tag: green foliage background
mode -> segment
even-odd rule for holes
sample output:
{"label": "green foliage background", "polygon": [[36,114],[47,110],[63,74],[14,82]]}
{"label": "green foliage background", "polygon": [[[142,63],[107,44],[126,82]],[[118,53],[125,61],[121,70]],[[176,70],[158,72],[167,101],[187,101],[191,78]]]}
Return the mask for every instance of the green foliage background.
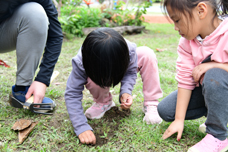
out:
{"label": "green foliage background", "polygon": [[[68,2],[64,4],[61,8],[61,15],[59,18],[59,20],[62,26],[63,31],[66,33],[72,34],[80,37],[83,36],[83,28],[92,27],[102,27],[100,26],[111,27],[115,26],[132,25],[141,26],[144,21],[143,14],[146,14],[146,8],[150,7],[152,3],[148,2],[144,2],[139,5],[138,4],[136,8],[130,9],[122,9],[125,4],[122,0],[115,7],[115,9],[105,9],[102,11],[98,8],[89,8],[85,6],[78,6],[77,7],[78,3],[73,3],[76,5],[72,5],[72,1],[71,3]],[[103,26],[101,23],[103,19],[106,19],[106,22]]]}

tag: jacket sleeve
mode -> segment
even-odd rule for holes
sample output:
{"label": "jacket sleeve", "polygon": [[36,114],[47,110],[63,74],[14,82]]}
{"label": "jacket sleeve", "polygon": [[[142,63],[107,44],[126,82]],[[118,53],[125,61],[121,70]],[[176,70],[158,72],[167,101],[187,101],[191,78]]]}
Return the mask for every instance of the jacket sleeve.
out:
{"label": "jacket sleeve", "polygon": [[63,37],[61,26],[61,25],[58,20],[58,14],[56,9],[52,1],[53,0],[33,0],[33,2],[36,2],[40,4],[44,9],[48,17],[49,21],[49,27],[47,40],[45,49],[41,63],[39,69],[40,67],[40,70],[37,75],[35,79],[35,81],[38,81],[43,83],[49,86],[50,82],[50,79],[54,69],[56,63],[60,54],[61,50],[62,43]]}
{"label": "jacket sleeve", "polygon": [[178,82],[178,87],[186,89],[192,90],[195,88],[196,84],[196,82],[194,82],[194,80],[192,76],[192,72],[195,66],[195,65],[191,51],[190,47],[188,47],[189,45],[189,41],[182,38],[181,39],[177,49],[178,54],[178,58],[176,64],[176,79]]}
{"label": "jacket sleeve", "polygon": [[119,96],[120,98],[123,93],[127,93],[131,95],[132,93],[133,88],[136,82],[137,74],[137,57],[136,48],[137,48],[136,44],[129,41],[125,39],[127,43],[129,50],[130,58],[130,62],[126,72],[122,80],[121,81],[120,96]]}
{"label": "jacket sleeve", "polygon": [[78,60],[77,55],[75,59],[74,57],[72,61],[72,66],[73,68],[69,77],[67,81],[67,84],[65,94],[65,101],[66,105],[69,115],[71,121],[74,128],[74,130],[77,136],[83,132],[89,130],[93,130],[87,122],[87,119],[84,114],[82,104],[83,93],[82,91],[84,90],[84,86],[87,82],[87,77],[85,74],[84,68],[83,68],[81,60]]}

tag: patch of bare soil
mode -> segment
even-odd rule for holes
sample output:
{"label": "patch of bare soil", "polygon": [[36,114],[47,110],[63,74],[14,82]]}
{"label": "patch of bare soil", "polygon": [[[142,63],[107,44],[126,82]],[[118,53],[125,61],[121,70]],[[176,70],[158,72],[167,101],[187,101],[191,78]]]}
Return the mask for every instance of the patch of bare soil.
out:
{"label": "patch of bare soil", "polygon": [[[89,121],[90,126],[94,129],[94,133],[96,137],[96,145],[94,146],[101,146],[107,143],[114,136],[115,132],[119,130],[119,126],[121,122],[120,121],[121,119],[129,116],[131,112],[129,108],[129,110],[119,110],[119,107],[113,106],[110,110],[106,112],[103,118],[102,118],[100,122],[94,123],[90,123]],[[107,124],[107,126],[103,125],[106,124]]]}
{"label": "patch of bare soil", "polygon": [[148,15],[146,14],[142,16],[145,18],[145,22],[152,23],[173,23],[171,19],[169,17],[162,15]]}

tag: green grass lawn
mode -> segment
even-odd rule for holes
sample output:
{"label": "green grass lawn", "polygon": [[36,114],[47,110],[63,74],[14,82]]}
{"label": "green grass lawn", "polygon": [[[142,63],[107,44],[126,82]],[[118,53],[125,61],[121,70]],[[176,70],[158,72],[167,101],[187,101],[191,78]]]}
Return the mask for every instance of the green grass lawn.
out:
{"label": "green grass lawn", "polygon": [[[142,83],[139,75],[133,91],[134,98],[134,102],[131,108],[131,116],[119,120],[119,130],[115,131],[113,136],[108,138],[108,143],[102,146],[89,146],[81,144],[80,143],[73,130],[66,108],[64,98],[64,94],[67,79],[71,71],[71,60],[76,54],[84,39],[85,38],[76,38],[64,41],[61,54],[57,63],[55,70],[59,71],[60,75],[56,79],[46,91],[46,96],[51,98],[56,101],[57,105],[54,115],[50,116],[46,115],[38,115],[22,109],[16,109],[10,106],[8,102],[8,96],[11,91],[11,86],[15,84],[16,62],[16,51],[4,54],[0,54],[0,58],[8,63],[12,68],[6,68],[0,65],[0,151],[54,151],[52,152],[61,151],[119,151],[175,151],[187,151],[188,148],[200,140],[205,134],[198,132],[198,126],[206,120],[204,118],[192,121],[185,121],[185,126],[182,138],[179,143],[176,139],[176,134],[165,140],[161,139],[162,135],[169,125],[171,123],[163,122],[159,125],[148,125],[142,121],[144,116],[142,109],[143,98],[142,89]],[[161,86],[163,91],[163,98],[173,91],[177,89],[177,83],[175,79],[175,66],[177,55],[176,50],[180,36],[174,30],[173,25],[169,24],[146,24],[147,32],[137,35],[124,36],[124,37],[140,46],[146,45],[154,50],[158,47],[162,49],[166,48],[167,50],[163,52],[155,52],[157,57],[160,75]],[[28,119],[39,122],[24,143],[20,145],[18,143],[18,133],[10,129],[16,121],[21,118]],[[86,89],[84,92],[83,106],[85,110],[90,107],[93,102],[91,96]],[[104,127],[104,136],[106,129],[113,129],[107,126],[111,125],[102,119],[89,121],[90,124],[99,124],[101,128]],[[113,89],[113,99],[117,106],[119,106],[118,97],[119,85]],[[92,129],[96,132],[96,127]]]}

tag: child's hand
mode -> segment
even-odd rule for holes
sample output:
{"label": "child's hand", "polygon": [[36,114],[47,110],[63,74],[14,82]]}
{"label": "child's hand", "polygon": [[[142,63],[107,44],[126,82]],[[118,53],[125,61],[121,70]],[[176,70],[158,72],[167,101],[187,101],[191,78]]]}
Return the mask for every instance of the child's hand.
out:
{"label": "child's hand", "polygon": [[84,144],[91,144],[95,145],[96,143],[96,138],[94,134],[91,130],[88,130],[84,132],[80,134],[79,134],[78,138],[79,137],[81,143]]}
{"label": "child's hand", "polygon": [[204,63],[197,66],[193,69],[192,74],[193,78],[195,82],[199,82],[201,80],[202,82],[203,75],[210,69],[214,68],[216,66],[216,62],[206,62],[208,63]]}
{"label": "child's hand", "polygon": [[174,120],[170,125],[163,135],[162,138],[165,139],[169,137],[175,133],[177,132],[177,134],[178,132],[177,137],[178,142],[181,138],[184,127],[184,121],[180,120]]}
{"label": "child's hand", "polygon": [[126,93],[122,94],[122,95],[120,99],[121,101],[121,108],[124,109],[129,109],[133,102],[133,100],[132,96]]}

